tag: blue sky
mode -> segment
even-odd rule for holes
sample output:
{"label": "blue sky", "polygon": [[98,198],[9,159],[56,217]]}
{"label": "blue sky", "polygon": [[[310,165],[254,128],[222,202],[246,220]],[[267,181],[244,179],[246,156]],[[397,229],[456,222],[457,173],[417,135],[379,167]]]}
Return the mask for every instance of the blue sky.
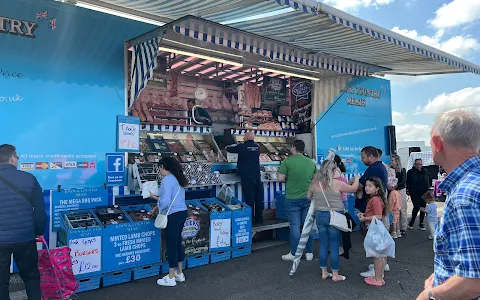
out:
{"label": "blue sky", "polygon": [[[390,30],[392,30],[429,45],[461,57],[480,66],[480,0],[323,0],[324,3],[331,5]],[[460,107],[468,107],[480,113],[480,76],[471,74],[452,74],[444,75],[421,77],[387,76],[391,81],[394,124],[397,128],[397,141],[428,140],[429,131],[436,114],[442,111]]]}

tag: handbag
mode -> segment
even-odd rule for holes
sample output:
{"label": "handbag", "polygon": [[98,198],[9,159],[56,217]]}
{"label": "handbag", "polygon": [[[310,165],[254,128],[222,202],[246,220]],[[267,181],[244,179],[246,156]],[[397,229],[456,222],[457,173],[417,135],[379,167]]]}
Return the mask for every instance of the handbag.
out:
{"label": "handbag", "polygon": [[166,214],[159,212],[155,220],[154,225],[156,228],[160,229],[164,229],[167,227],[168,221],[168,213],[169,213],[174,202],[179,192],[180,188],[181,187],[179,187],[176,194],[169,207],[166,213]]}
{"label": "handbag", "polygon": [[352,228],[349,227],[347,219],[345,215],[332,210],[328,200],[324,192],[322,185],[319,183],[322,193],[330,210],[330,220],[329,225],[343,232],[351,232]]}

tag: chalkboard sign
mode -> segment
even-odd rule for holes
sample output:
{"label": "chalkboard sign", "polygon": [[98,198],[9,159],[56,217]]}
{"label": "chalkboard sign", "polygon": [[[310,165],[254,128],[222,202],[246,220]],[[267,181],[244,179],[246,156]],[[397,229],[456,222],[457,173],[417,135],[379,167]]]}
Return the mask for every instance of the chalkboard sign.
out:
{"label": "chalkboard sign", "polygon": [[102,246],[101,245],[102,237],[100,236],[91,237],[74,239],[69,241],[69,247],[71,250],[71,254],[72,266],[74,275],[80,275],[92,273],[101,271]]}
{"label": "chalkboard sign", "polygon": [[307,80],[302,79],[300,80],[291,80],[291,97],[293,104],[293,118],[297,121],[298,127],[298,133],[310,133],[311,131],[310,125],[311,123],[312,97],[312,86],[311,82]]}
{"label": "chalkboard sign", "polygon": [[286,80],[268,76],[264,76],[262,90],[262,107],[276,107],[284,105],[288,105],[287,100],[287,87],[286,89],[287,82]]}
{"label": "chalkboard sign", "polygon": [[139,152],[140,138],[140,120],[138,117],[122,116],[117,116],[117,152]]}

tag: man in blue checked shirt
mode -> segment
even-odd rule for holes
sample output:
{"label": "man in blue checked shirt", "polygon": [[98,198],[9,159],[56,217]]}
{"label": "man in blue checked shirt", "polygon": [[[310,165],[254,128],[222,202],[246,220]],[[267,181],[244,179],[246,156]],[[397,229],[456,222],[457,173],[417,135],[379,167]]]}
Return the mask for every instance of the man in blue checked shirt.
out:
{"label": "man in blue checked shirt", "polygon": [[434,264],[434,273],[425,282],[425,290],[418,296],[417,300],[431,299],[454,300],[480,299],[480,156],[480,117],[471,111],[461,109],[442,113],[435,120],[431,133],[431,142],[433,159],[436,165],[441,165],[448,175],[444,181],[440,184],[439,189],[448,194],[441,221],[437,228],[437,235],[434,242],[435,259]]}

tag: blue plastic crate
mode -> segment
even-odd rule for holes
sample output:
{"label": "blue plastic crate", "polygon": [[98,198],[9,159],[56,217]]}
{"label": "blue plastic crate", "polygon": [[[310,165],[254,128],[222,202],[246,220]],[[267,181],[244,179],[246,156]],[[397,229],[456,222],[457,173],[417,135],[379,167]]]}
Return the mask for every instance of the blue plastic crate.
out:
{"label": "blue plastic crate", "polygon": [[[161,265],[161,273],[164,274],[168,273],[169,271],[169,266],[168,262],[163,262]],[[187,268],[186,264],[186,260],[184,260],[182,265],[182,269],[186,269]]]}
{"label": "blue plastic crate", "polygon": [[129,282],[132,280],[132,270],[122,270],[120,271],[104,274],[103,281],[103,287],[105,287]]}
{"label": "blue plastic crate", "polygon": [[231,201],[232,205],[242,205],[242,209],[232,209],[232,247],[234,248],[243,245],[250,245],[252,242],[252,209],[246,204],[240,201],[236,198],[232,198]]}
{"label": "blue plastic crate", "polygon": [[161,264],[155,264],[153,265],[135,268],[133,270],[133,280],[136,280],[150,277],[157,276],[160,274]]}
{"label": "blue plastic crate", "polygon": [[188,268],[192,268],[201,266],[209,264],[210,254],[204,254],[202,255],[192,256],[188,258],[187,259],[187,266]]}
{"label": "blue plastic crate", "polygon": [[93,290],[100,288],[101,276],[92,276],[94,277],[76,278],[79,284],[79,289],[75,292],[78,293]]}
{"label": "blue plastic crate", "polygon": [[124,206],[120,207],[123,217],[127,222],[125,223],[106,225],[103,231],[102,252],[109,254],[102,257],[102,269],[104,273],[109,273],[124,269],[126,270],[139,267],[160,264],[161,258],[161,231],[154,227],[154,220],[144,220],[135,222],[128,214],[130,211],[143,209],[148,212],[152,209],[148,204],[140,205]]}
{"label": "blue plastic crate", "polygon": [[231,257],[231,251],[220,251],[216,252],[211,252],[210,255],[210,263],[215,263],[229,260]]}
{"label": "blue plastic crate", "polygon": [[[224,204],[218,200],[214,198],[204,199],[196,200],[200,205],[206,209],[205,204],[209,204],[214,203],[224,208],[226,210],[222,212],[209,212],[210,218],[210,251],[214,252],[231,249],[232,215],[232,211]],[[217,230],[220,228],[224,228],[225,231],[227,231],[227,235],[219,235]],[[222,223],[222,225],[218,224]]]}
{"label": "blue plastic crate", "polygon": [[[72,249],[71,251],[73,270],[73,274],[79,278],[92,278],[103,273],[103,269],[101,263],[93,263],[92,255],[97,255],[98,259],[101,260],[101,245],[103,234],[103,227],[93,210],[77,210],[73,211],[60,212],[60,238],[59,242]],[[75,228],[75,222],[84,220],[83,217],[88,213],[92,218],[88,221],[98,224],[93,226]],[[82,253],[88,253],[94,253],[90,256],[86,256]],[[80,219],[70,221],[69,218],[78,218]]]}
{"label": "blue plastic crate", "polygon": [[242,246],[232,249],[232,252],[231,259],[250,255],[251,253],[251,246],[249,245],[245,245],[247,246]]}

